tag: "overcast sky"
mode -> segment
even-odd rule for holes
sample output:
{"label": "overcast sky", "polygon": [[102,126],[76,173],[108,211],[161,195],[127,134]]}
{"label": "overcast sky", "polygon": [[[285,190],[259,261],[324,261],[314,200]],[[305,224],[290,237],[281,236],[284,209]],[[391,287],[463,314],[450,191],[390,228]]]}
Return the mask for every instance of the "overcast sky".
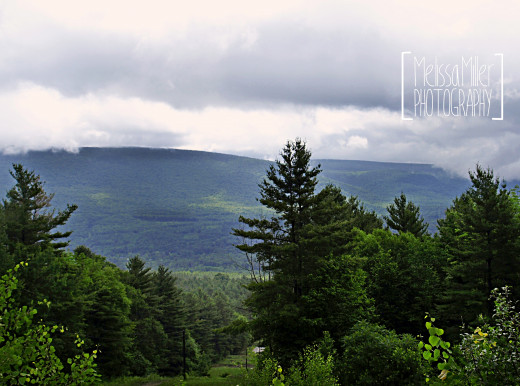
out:
{"label": "overcast sky", "polygon": [[[502,177],[520,179],[520,1],[435,1],[432,6],[416,1],[262,1],[255,4],[245,1],[128,1],[91,0],[87,1],[0,0],[0,150],[10,153],[32,149],[64,148],[72,151],[82,146],[145,146],[203,150],[274,159],[287,139],[305,138],[315,158],[327,158],[432,163],[463,175],[477,163],[492,167]],[[401,111],[402,51],[412,52],[406,58],[423,57],[454,65],[461,59],[478,56],[483,64],[494,60],[494,70],[499,69],[496,53],[503,53],[503,121],[486,117],[432,116],[403,121]],[[479,89],[493,90],[493,106],[500,102],[497,71],[493,72],[493,88],[480,85]],[[413,68],[403,63],[407,88]]]}

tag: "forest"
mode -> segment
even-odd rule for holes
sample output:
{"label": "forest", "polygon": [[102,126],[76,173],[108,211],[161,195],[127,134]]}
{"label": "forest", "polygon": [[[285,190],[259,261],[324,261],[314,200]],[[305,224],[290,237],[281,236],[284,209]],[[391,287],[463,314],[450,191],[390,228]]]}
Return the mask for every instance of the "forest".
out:
{"label": "forest", "polygon": [[162,264],[153,271],[141,257],[130,255],[123,270],[83,245],[67,251],[70,231],[63,227],[78,207],[72,204],[60,211],[52,207],[53,194],[46,192],[38,174],[14,163],[10,172],[15,182],[0,205],[0,366],[0,376],[5,384],[62,384],[97,383],[126,376],[207,374],[213,362],[255,346],[265,347],[235,385],[374,385],[442,383],[463,384],[516,385],[520,383],[520,317],[514,306],[519,299],[520,265],[520,201],[517,188],[510,188],[489,169],[478,165],[469,175],[471,185],[453,201],[437,224],[437,232],[432,234],[417,205],[402,192],[388,207],[383,217],[368,209],[356,196],[345,197],[340,188],[331,184],[317,190],[321,166],[311,162],[311,153],[303,140],[288,141],[275,164],[270,164],[258,189],[258,200],[265,209],[260,217],[239,216],[239,226],[230,230],[236,239],[235,247],[243,254],[246,269],[242,274],[173,272]]}

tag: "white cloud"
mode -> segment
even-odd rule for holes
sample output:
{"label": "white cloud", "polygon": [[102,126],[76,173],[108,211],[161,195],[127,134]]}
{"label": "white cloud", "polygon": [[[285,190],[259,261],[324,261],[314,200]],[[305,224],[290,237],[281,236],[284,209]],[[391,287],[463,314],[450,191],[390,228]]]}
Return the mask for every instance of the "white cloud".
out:
{"label": "white cloud", "polygon": [[[256,3],[227,0],[218,2],[124,1],[93,0],[86,2],[21,0],[3,2],[0,6],[0,148],[4,151],[56,148],[74,149],[80,146],[157,146],[214,151],[274,158],[287,139],[306,138],[316,158],[332,158],[434,163],[463,174],[478,161],[503,172],[504,176],[520,177],[517,149],[520,145],[520,55],[516,49],[520,42],[520,2],[507,1],[498,6],[482,0],[467,2],[439,1],[434,5],[413,1],[372,1],[368,2],[332,1],[265,1]],[[504,52],[506,89],[505,121],[453,119],[400,120],[400,53],[403,49],[449,57]]]}

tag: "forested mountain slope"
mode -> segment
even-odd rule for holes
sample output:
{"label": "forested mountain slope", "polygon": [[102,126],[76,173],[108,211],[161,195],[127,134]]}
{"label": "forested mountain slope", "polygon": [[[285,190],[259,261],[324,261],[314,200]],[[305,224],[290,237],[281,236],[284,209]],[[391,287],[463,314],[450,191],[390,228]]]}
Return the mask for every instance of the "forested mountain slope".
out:
{"label": "forested mountain slope", "polygon": [[[104,255],[122,267],[132,255],[139,254],[152,265],[162,264],[178,270],[234,270],[241,255],[232,245],[238,241],[230,234],[232,228],[238,226],[238,215],[256,216],[265,211],[256,200],[259,184],[270,162],[251,158],[205,152],[167,149],[127,148],[83,148],[77,153],[58,151],[35,151],[25,154],[0,156],[0,191],[2,195],[15,183],[8,173],[13,162],[21,163],[27,168],[35,170],[46,183],[46,191],[55,193],[54,206],[62,210],[68,202],[79,206],[66,226],[74,231],[71,237],[71,247],[84,244],[97,253]],[[319,174],[320,185],[317,190],[329,183],[339,186],[346,195],[356,194],[367,207],[382,215],[387,205],[403,191],[411,201],[419,205],[426,220],[431,224],[430,230],[435,231],[435,220],[441,217],[454,198],[469,186],[469,181],[463,178],[451,176],[443,170],[430,165],[337,160],[315,160],[322,165],[323,173]]]}

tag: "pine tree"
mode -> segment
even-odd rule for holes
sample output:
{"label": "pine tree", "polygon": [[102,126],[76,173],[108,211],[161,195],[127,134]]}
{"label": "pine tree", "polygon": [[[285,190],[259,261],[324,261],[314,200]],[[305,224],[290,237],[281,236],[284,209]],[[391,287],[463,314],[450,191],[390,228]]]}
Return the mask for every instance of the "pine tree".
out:
{"label": "pine tree", "polygon": [[481,313],[488,316],[492,316],[493,304],[490,298],[493,288],[508,285],[518,288],[520,281],[518,274],[520,268],[519,247],[520,228],[518,222],[519,213],[511,192],[506,189],[506,183],[501,184],[490,169],[485,170],[478,164],[475,172],[469,172],[472,186],[460,196],[446,212],[446,217],[438,221],[440,241],[449,255],[449,263],[447,267],[448,280],[446,298],[443,308],[448,316],[455,316],[453,323],[460,323],[458,316],[462,316],[465,323],[471,323]]}
{"label": "pine tree", "polygon": [[125,281],[129,286],[128,290],[131,303],[130,318],[133,324],[134,331],[133,336],[133,350],[134,364],[133,371],[135,375],[143,376],[158,371],[159,368],[163,368],[167,366],[167,360],[164,356],[166,350],[168,338],[163,326],[157,319],[159,312],[159,303],[160,299],[154,290],[154,278],[150,267],[145,267],[145,262],[136,256],[128,260],[127,266],[128,272],[125,272]]}
{"label": "pine tree", "polygon": [[280,155],[281,159],[267,169],[267,176],[260,185],[260,202],[275,213],[271,219],[248,219],[240,217],[240,221],[249,226],[249,230],[235,229],[233,233],[247,241],[237,247],[242,251],[255,255],[261,267],[273,280],[261,280],[249,286],[251,293],[248,303],[256,317],[251,326],[256,339],[260,338],[276,352],[280,358],[287,360],[306,344],[307,339],[302,331],[298,332],[298,317],[301,299],[305,288],[305,260],[308,256],[305,252],[302,240],[304,227],[311,222],[310,212],[314,199],[314,191],[317,184],[317,176],[320,172],[320,167],[311,167],[310,162],[311,154],[303,141],[297,138],[295,142],[287,142]]}
{"label": "pine tree", "polygon": [[282,273],[291,277],[292,289],[295,298],[301,297],[302,291],[301,275],[303,267],[301,239],[304,226],[310,222],[309,212],[313,202],[314,192],[317,182],[316,176],[320,173],[320,165],[311,169],[310,162],[311,153],[307,149],[305,143],[298,139],[294,142],[287,142],[281,153],[281,160],[277,160],[275,166],[271,164],[267,172],[267,176],[260,185],[260,202],[266,207],[274,211],[275,215],[270,220],[264,219],[248,219],[240,216],[239,221],[249,226],[250,230],[234,229],[234,234],[247,240],[261,240],[261,243],[243,244],[236,246],[245,252],[258,254],[258,258],[264,265],[265,270]]}
{"label": "pine tree", "polygon": [[388,227],[399,232],[400,233],[409,232],[418,237],[424,236],[428,230],[428,225],[424,220],[420,214],[420,208],[412,202],[408,201],[404,193],[401,193],[400,197],[395,197],[394,202],[387,207],[387,211],[389,215],[384,217]]}
{"label": "pine tree", "polygon": [[262,340],[282,364],[287,365],[306,346],[321,338],[324,330],[333,330],[334,336],[338,338],[351,327],[370,306],[361,284],[366,278],[357,263],[349,261],[344,255],[346,246],[351,240],[354,227],[359,227],[369,231],[382,226],[381,220],[372,212],[367,212],[355,197],[345,198],[339,189],[329,185],[319,193],[315,193],[320,166],[311,167],[310,162],[311,153],[300,139],[286,144],[278,161],[267,170],[267,177],[260,185],[260,203],[275,213],[271,218],[253,219],[239,218],[250,229],[235,229],[234,234],[243,238],[244,242],[236,247],[248,254],[250,267],[257,269],[253,275],[254,281],[248,287],[251,293],[245,304],[252,310],[254,318],[249,324],[254,338]]}
{"label": "pine tree", "polygon": [[161,265],[153,275],[154,292],[156,297],[159,299],[157,320],[161,323],[162,327],[168,338],[164,354],[165,358],[163,365],[159,369],[160,372],[167,375],[172,375],[180,372],[182,364],[182,332],[186,325],[186,308],[181,299],[182,291],[176,287],[176,279],[168,269]]}
{"label": "pine tree", "polygon": [[49,210],[54,194],[47,194],[44,189],[44,183],[40,180],[40,176],[26,169],[20,164],[13,164],[13,170],[9,172],[16,181],[15,187],[8,191],[7,196],[2,203],[1,208],[4,214],[5,227],[11,254],[15,249],[17,244],[20,243],[26,246],[33,246],[38,245],[44,247],[49,244],[57,250],[68,245],[68,241],[58,241],[70,236],[71,232],[52,232],[57,227],[65,224],[77,207],[76,205],[67,205],[67,210],[61,211]]}

